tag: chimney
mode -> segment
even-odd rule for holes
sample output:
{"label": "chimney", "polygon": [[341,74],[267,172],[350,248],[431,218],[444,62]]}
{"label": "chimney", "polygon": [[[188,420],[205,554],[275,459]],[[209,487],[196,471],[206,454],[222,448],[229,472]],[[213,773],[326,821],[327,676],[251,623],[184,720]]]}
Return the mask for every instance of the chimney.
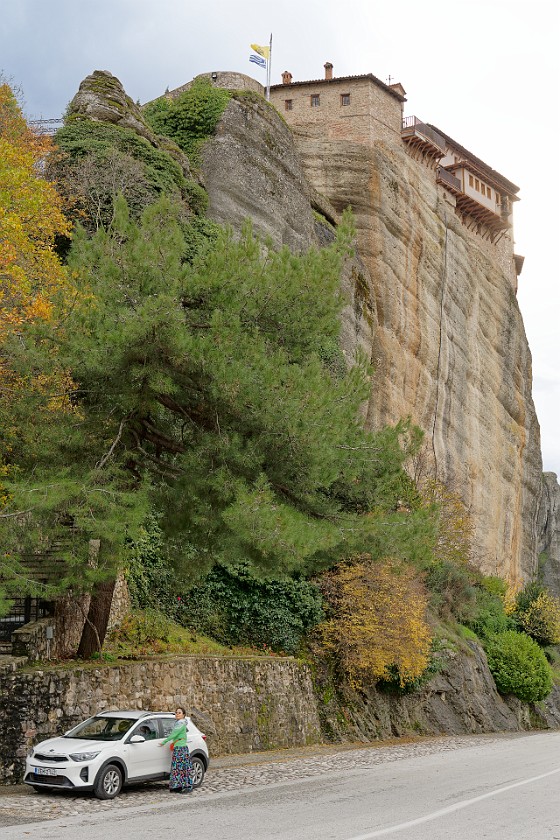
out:
{"label": "chimney", "polygon": [[332,80],[333,76],[333,64],[329,62],[326,62],[324,66],[325,72],[325,80]]}
{"label": "chimney", "polygon": [[282,74],[282,84],[287,85],[291,84],[292,78],[292,74],[288,71],[284,71]]}

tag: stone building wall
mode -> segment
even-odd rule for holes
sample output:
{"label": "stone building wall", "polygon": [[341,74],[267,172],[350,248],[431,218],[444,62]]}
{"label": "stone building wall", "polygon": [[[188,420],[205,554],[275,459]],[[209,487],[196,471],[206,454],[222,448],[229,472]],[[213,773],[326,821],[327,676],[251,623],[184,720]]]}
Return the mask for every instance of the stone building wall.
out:
{"label": "stone building wall", "polygon": [[[74,657],[79,645],[90,603],[90,595],[78,595],[68,593],[55,600],[53,614],[25,625],[15,631],[12,635],[12,653],[16,656],[25,656],[30,662],[57,660]],[[131,609],[130,595],[124,573],[120,571],[115,584],[108,623],[107,632],[118,626]]]}
{"label": "stone building wall", "polygon": [[[334,78],[330,81],[319,80],[315,82],[297,83],[271,87],[270,99],[294,131],[304,131],[306,136],[334,140],[338,140],[370,146],[377,140],[394,141],[401,138],[402,106],[402,97],[392,94],[384,85],[380,87],[371,77]],[[311,96],[320,96],[320,104],[314,108],[311,104]],[[345,93],[350,95],[350,105],[343,105],[341,98]],[[291,110],[286,108],[286,101],[291,101]]]}
{"label": "stone building wall", "polygon": [[214,86],[230,90],[246,90],[254,92],[264,96],[264,88],[260,83],[251,77],[241,73],[229,71],[218,71],[200,74],[189,82],[181,86],[170,91],[166,91],[165,95],[172,98],[176,98],[182,93],[190,88],[194,81],[198,79],[205,78],[211,81]]}

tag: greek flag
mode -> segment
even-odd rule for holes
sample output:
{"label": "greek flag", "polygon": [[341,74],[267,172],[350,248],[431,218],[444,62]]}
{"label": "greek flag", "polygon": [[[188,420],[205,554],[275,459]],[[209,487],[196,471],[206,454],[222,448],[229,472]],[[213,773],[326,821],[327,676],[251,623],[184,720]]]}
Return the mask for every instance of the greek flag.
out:
{"label": "greek flag", "polygon": [[260,56],[256,55],[250,55],[249,61],[256,64],[257,65],[262,68],[266,69],[267,63],[266,59]]}

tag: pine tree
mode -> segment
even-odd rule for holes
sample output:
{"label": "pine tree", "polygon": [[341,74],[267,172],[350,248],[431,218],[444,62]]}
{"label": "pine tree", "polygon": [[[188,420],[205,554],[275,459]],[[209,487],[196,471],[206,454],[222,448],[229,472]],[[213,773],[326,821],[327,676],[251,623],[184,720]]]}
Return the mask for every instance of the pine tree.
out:
{"label": "pine tree", "polygon": [[[408,423],[374,434],[363,431],[359,409],[369,390],[369,370],[361,359],[349,369],[333,360],[343,303],[339,290],[340,268],[350,248],[351,227],[345,222],[333,246],[296,255],[260,242],[247,224],[239,240],[226,230],[190,264],[186,262],[180,210],[164,199],[145,209],[140,224],[131,220],[125,201],[117,201],[112,225],[89,238],[78,230],[67,265],[76,286],[71,306],[61,298],[57,329],[50,324],[35,325],[26,332],[24,343],[12,347],[14,365],[38,364],[46,346],[54,343],[60,368],[71,371],[74,386],[67,395],[77,410],[44,441],[44,456],[32,471],[21,452],[23,477],[14,491],[22,504],[41,487],[42,511],[46,517],[65,513],[84,540],[76,568],[83,564],[88,540],[101,539],[100,566],[86,573],[89,581],[119,563],[126,533],[132,537],[149,503],[165,511],[163,522],[169,538],[175,541],[177,561],[191,577],[208,570],[214,563],[233,564],[243,559],[259,575],[310,574],[357,550],[406,557],[427,550],[429,523],[401,466],[417,439]],[[403,492],[411,498],[413,511],[397,512]]]}

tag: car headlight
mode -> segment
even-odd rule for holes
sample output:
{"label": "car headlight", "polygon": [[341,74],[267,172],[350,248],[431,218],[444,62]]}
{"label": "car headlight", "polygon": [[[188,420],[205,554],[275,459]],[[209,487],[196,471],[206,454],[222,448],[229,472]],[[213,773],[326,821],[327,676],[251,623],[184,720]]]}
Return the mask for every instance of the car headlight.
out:
{"label": "car headlight", "polygon": [[78,753],[70,754],[71,759],[77,762],[82,762],[91,760],[97,757],[101,751],[87,752],[82,752]]}

